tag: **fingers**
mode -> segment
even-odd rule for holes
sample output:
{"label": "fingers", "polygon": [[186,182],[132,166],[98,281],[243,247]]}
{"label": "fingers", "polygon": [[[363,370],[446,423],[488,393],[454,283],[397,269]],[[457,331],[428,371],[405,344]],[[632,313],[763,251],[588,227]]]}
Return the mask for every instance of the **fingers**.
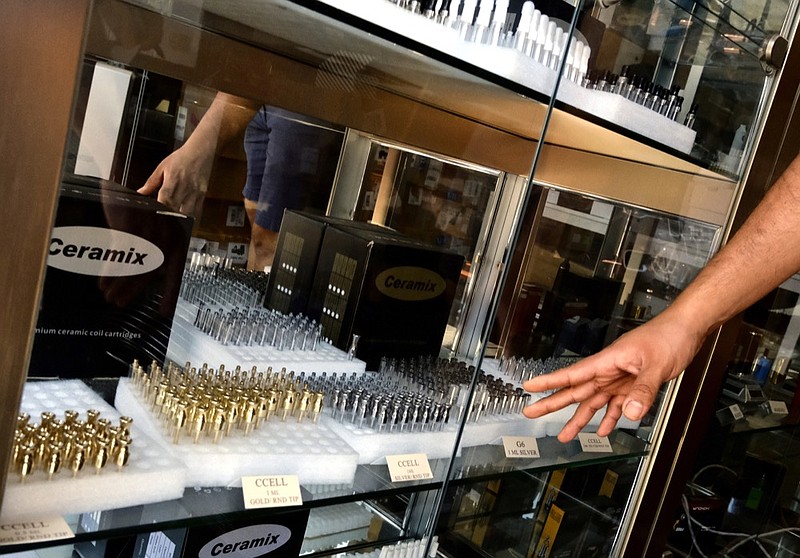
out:
{"label": "fingers", "polygon": [[567,442],[575,438],[580,431],[588,424],[597,412],[607,404],[610,397],[603,393],[599,393],[580,403],[572,417],[567,422],[562,429],[558,436],[559,441],[563,442]]}
{"label": "fingers", "polygon": [[626,418],[633,421],[641,420],[648,411],[655,401],[656,396],[661,386],[668,379],[662,377],[656,369],[648,369],[643,371],[634,379],[633,384],[628,392],[621,405],[622,411]]}
{"label": "fingers", "polygon": [[607,403],[606,412],[597,430],[597,434],[601,436],[607,436],[612,432],[622,415],[622,403],[625,397],[621,396],[615,396]]}
{"label": "fingers", "polygon": [[585,400],[595,394],[596,390],[592,382],[585,382],[584,383],[573,387],[567,387],[537,401],[523,409],[523,414],[529,418],[537,418],[562,409],[566,407]]}
{"label": "fingers", "polygon": [[584,383],[594,378],[598,370],[599,363],[591,357],[588,357],[572,365],[562,369],[535,377],[523,383],[523,387],[526,391],[533,392],[541,392],[560,389]]}
{"label": "fingers", "polygon": [[160,188],[162,185],[165,178],[160,165],[156,169],[150,176],[142,187],[137,190],[138,193],[144,195],[150,195]]}

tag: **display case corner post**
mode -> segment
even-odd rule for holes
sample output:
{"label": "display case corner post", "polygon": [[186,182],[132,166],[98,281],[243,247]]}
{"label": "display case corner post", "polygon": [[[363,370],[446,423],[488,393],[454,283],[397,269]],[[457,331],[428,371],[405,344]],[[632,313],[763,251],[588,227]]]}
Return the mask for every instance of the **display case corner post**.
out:
{"label": "display case corner post", "polygon": [[53,222],[82,56],[86,26],[91,7],[91,0],[75,0],[66,4],[57,0],[4,0],[0,22],[0,65],[4,72],[0,85],[0,151],[10,155],[0,160],[0,183],[4,200],[0,207],[0,254],[5,262],[15,262],[0,269],[0,300],[9,302],[0,315],[0,337],[3,341],[0,362],[3,372],[0,376],[0,505],[5,491],[15,425],[27,372],[47,252],[47,246]]}

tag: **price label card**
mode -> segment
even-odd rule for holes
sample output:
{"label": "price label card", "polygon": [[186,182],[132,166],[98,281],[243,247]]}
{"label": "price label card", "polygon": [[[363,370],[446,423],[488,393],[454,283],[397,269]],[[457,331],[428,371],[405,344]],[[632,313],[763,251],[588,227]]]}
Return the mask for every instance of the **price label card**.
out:
{"label": "price label card", "polygon": [[744,415],[740,408],[737,404],[734,404],[729,407],[730,411],[735,420],[739,420],[743,418],[745,416]]}
{"label": "price label card", "polygon": [[426,454],[406,454],[402,455],[392,455],[386,456],[390,477],[392,482],[432,479],[433,476]]}
{"label": "price label card", "polygon": [[65,539],[74,537],[74,533],[64,519],[59,517],[40,520],[8,520],[0,522],[0,545],[5,545]]}
{"label": "price label card", "polygon": [[253,509],[303,505],[299,482],[299,478],[295,475],[279,475],[277,476],[254,476],[242,477],[242,484],[245,509]]}
{"label": "price label card", "polygon": [[770,413],[775,414],[788,414],[788,409],[784,401],[779,401],[771,400],[767,403],[769,403],[769,407]]}
{"label": "price label card", "polygon": [[582,432],[577,435],[583,452],[609,453],[613,453],[613,449],[607,436],[599,436],[594,433],[586,433]]}
{"label": "price label card", "polygon": [[503,436],[502,439],[506,458],[539,458],[540,454],[538,446],[537,439],[533,437]]}

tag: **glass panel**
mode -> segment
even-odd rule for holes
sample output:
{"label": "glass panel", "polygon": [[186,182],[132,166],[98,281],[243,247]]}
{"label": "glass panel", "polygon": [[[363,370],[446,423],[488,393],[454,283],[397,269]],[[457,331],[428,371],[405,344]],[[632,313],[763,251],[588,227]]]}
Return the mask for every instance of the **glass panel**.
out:
{"label": "glass panel", "polygon": [[716,553],[725,548],[729,556],[744,556],[762,552],[777,556],[790,556],[798,551],[796,531],[793,527],[798,511],[798,469],[795,464],[798,448],[797,425],[800,418],[797,359],[798,355],[798,328],[797,317],[800,277],[794,276],[748,309],[732,325],[735,338],[725,370],[712,370],[708,373],[722,379],[717,398],[682,498],[682,508],[675,513],[680,516],[680,524],[668,541],[669,547],[682,551]]}
{"label": "glass panel", "polygon": [[465,258],[449,317],[443,345],[452,349],[455,333],[460,325],[477,254],[485,237],[489,212],[499,186],[500,172],[469,166],[464,162],[443,159],[376,141],[371,146],[354,216],[354,220],[383,225],[428,244],[442,247]]}
{"label": "glass panel", "polygon": [[448,490],[453,503],[440,525],[440,543],[456,555],[468,555],[478,552],[484,556],[547,556],[551,554],[569,556],[608,556],[619,526],[622,513],[636,474],[635,461],[590,466],[573,470],[555,469],[551,471],[535,473],[521,472],[487,480],[454,483]]}
{"label": "glass panel", "polygon": [[[541,189],[540,217],[529,215],[526,244],[520,244],[516,258],[523,263],[513,291],[507,286],[492,338],[497,347],[498,360],[486,359],[481,368],[498,374],[501,381],[519,383],[530,377],[552,371],[580,358],[597,352],[621,335],[659,313],[688,284],[716,249],[718,228],[707,224],[566,192]],[[527,428],[529,433],[557,434],[570,412],[535,419]],[[635,430],[647,441],[657,408],[640,424],[619,423],[619,428]],[[588,427],[597,427],[599,415]],[[495,379],[489,375],[487,383]]]}
{"label": "glass panel", "polygon": [[623,133],[727,176],[738,176],[749,139],[756,131],[760,103],[771,82],[772,71],[760,58],[767,40],[782,30],[789,6],[760,2],[737,5],[665,1],[654,2],[597,3],[589,3],[580,16],[575,44],[569,47],[584,64],[572,70],[578,63],[567,58],[565,78],[560,84],[559,99],[577,110],[581,117],[601,122]]}
{"label": "glass panel", "polygon": [[[11,479],[3,504],[26,516],[62,515],[78,525],[74,541],[81,546],[125,534],[120,544],[145,544],[145,534],[289,513],[293,510],[249,510],[248,479],[269,474],[299,487],[303,511],[310,512],[305,554],[427,541],[442,489],[455,465],[451,461],[465,418],[474,369],[467,362],[439,358],[444,331],[455,337],[479,250],[487,262],[499,257],[484,250],[502,177],[529,174],[545,106],[477,76],[289,2],[208,3],[199,8],[178,2],[157,11],[114,0],[99,0],[94,7],[43,288],[42,303],[19,417]],[[366,195],[362,176],[347,182],[347,140],[356,136],[386,138],[387,145],[404,147],[383,218],[339,217],[332,209],[349,190]],[[377,52],[348,83],[338,81],[337,49],[357,45]],[[423,469],[389,474],[392,455],[411,456]],[[619,443],[612,460],[641,455],[643,447]],[[339,508],[347,519],[333,529],[314,530]],[[17,544],[13,550],[50,546],[52,541]],[[477,430],[470,448],[492,441]],[[291,307],[300,293],[307,299],[303,311]],[[309,283],[286,286],[304,272]],[[271,268],[261,251],[275,249]],[[559,448],[551,459],[570,457]],[[497,277],[486,288],[493,297]]]}
{"label": "glass panel", "polygon": [[[4,504],[18,515],[68,517],[78,545],[147,543],[150,534],[293,513],[293,508],[253,510],[242,486],[252,477],[274,476],[299,489],[308,520],[306,554],[379,549],[397,543],[431,546],[436,512],[446,508],[447,486],[498,485],[497,476],[537,479],[521,526],[536,545],[544,486],[558,469],[635,467],[648,450],[648,423],[621,425],[602,454],[554,440],[555,423],[531,422],[519,416],[529,397],[519,386],[526,376],[589,353],[663,308],[713,252],[736,182],[646,136],[561,105],[550,120],[560,41],[532,43],[518,30],[524,4],[467,3],[450,14],[417,14],[393,3],[371,2],[375,12],[363,18],[364,2],[263,0],[143,1],[96,0],[86,34],[86,50],[39,314]],[[508,435],[536,436],[542,455],[534,460],[509,458],[500,442]],[[376,190],[385,211],[368,213],[383,148],[397,156],[390,186]],[[497,358],[481,359],[505,270],[511,277],[491,340],[500,348]],[[561,3],[548,11],[563,37],[568,36],[576,10]],[[457,527],[458,535],[494,551],[519,547]],[[277,177],[284,199],[265,198],[261,174]],[[469,339],[467,352],[444,344],[442,331]],[[662,45],[649,50],[678,65],[683,59]],[[336,528],[315,529],[328,515],[347,516]],[[508,260],[521,220],[524,224],[516,262]],[[378,138],[361,153],[356,138]],[[31,541],[10,550],[49,546]]]}

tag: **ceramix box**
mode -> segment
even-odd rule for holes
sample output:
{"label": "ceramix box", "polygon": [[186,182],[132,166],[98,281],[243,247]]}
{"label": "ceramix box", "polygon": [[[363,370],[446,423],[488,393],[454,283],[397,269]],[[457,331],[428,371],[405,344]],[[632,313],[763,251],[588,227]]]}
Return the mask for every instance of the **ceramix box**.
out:
{"label": "ceramix box", "polygon": [[29,375],[35,376],[82,377],[115,376],[127,374],[127,366],[135,357],[144,362],[153,359],[164,362],[193,222],[191,218],[172,212],[157,202],[107,182],[92,182],[77,178],[65,180],[61,189],[54,227],[50,242],[41,305],[34,338]]}
{"label": "ceramix box", "polygon": [[464,261],[463,256],[394,234],[386,234],[343,225],[326,227],[319,254],[307,314],[321,321],[324,336],[341,349],[347,350],[355,335],[359,336],[356,356],[365,361],[370,369],[376,369],[381,357],[406,357],[420,355],[438,356]]}

